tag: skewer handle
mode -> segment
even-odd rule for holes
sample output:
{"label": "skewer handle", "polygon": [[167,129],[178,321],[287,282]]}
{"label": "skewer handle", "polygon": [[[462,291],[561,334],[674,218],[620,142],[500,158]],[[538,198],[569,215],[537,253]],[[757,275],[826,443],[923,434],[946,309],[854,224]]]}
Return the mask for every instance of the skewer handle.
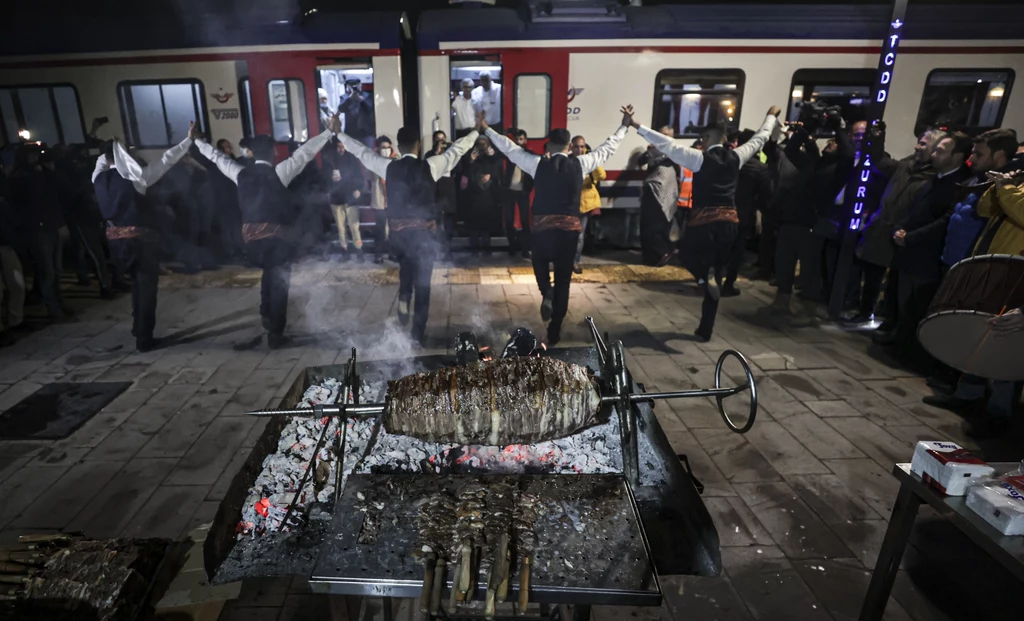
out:
{"label": "skewer handle", "polygon": [[434,575],[434,571],[436,564],[436,558],[432,553],[425,559],[425,568],[423,584],[420,601],[420,612],[425,614],[429,612],[430,602],[432,591],[432,586]]}
{"label": "skewer handle", "polygon": [[468,539],[464,539],[462,544],[461,557],[461,562],[459,566],[460,572],[458,576],[458,590],[464,597],[471,588],[472,549],[471,543]]}
{"label": "skewer handle", "polygon": [[520,572],[518,598],[518,608],[517,613],[520,615],[525,615],[529,602],[529,594],[530,568],[532,560],[530,554],[523,558]]}
{"label": "skewer handle", "polygon": [[461,556],[460,554],[454,568],[452,580],[452,587],[449,596],[447,614],[453,614],[457,607],[462,594],[459,588],[459,583],[461,576]]}
{"label": "skewer handle", "polygon": [[508,588],[510,576],[510,560],[508,552],[506,551],[505,561],[502,564],[502,579],[498,587],[497,597],[499,602],[505,602],[508,594]]}
{"label": "skewer handle", "polygon": [[434,571],[432,590],[430,598],[429,613],[431,617],[436,617],[439,609],[442,590],[445,585],[446,567],[446,561],[442,558],[437,561]]}
{"label": "skewer handle", "polygon": [[49,534],[40,534],[22,535],[18,537],[18,543],[33,543],[59,541],[63,541],[70,540],[74,535],[79,535],[82,533],[53,533]]}

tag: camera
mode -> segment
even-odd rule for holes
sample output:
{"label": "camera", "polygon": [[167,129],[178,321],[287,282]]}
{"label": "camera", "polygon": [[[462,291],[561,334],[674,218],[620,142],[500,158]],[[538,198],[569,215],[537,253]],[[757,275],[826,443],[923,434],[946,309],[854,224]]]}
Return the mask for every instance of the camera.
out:
{"label": "camera", "polygon": [[840,106],[836,105],[831,105],[823,101],[812,101],[803,103],[798,121],[802,124],[809,133],[814,133],[821,129],[833,126],[837,126],[842,116],[842,110]]}

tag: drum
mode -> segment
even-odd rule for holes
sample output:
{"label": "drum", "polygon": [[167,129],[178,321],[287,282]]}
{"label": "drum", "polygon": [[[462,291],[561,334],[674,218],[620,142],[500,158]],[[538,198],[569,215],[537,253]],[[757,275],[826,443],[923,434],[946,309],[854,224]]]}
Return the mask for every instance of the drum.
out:
{"label": "drum", "polygon": [[1000,334],[990,330],[989,322],[994,316],[1024,306],[1024,257],[1013,255],[979,255],[962,260],[953,266],[942,282],[925,319],[918,325],[918,337],[923,347],[938,360],[962,372],[994,380],[1013,381],[1024,380],[1024,331],[1008,334]]}

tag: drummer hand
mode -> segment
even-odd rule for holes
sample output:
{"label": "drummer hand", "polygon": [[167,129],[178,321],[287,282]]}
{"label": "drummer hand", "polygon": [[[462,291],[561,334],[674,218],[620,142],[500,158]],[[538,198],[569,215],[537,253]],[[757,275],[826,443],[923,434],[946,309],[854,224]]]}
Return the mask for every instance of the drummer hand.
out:
{"label": "drummer hand", "polygon": [[1008,334],[1019,331],[1024,330],[1024,313],[1018,308],[1010,311],[1000,316],[992,318],[989,322],[993,332],[1004,334]]}
{"label": "drummer hand", "polygon": [[893,240],[896,245],[901,246],[905,246],[906,230],[900,229],[895,232],[893,236]]}

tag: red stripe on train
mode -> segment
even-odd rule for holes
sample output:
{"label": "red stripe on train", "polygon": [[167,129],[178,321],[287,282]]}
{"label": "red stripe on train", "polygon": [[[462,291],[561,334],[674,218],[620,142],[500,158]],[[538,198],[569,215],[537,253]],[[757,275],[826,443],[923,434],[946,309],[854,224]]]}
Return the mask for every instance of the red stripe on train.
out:
{"label": "red stripe on train", "polygon": [[[641,53],[648,52],[671,53],[741,53],[810,54],[879,54],[881,46],[739,46],[735,45],[715,46],[614,46],[576,47],[568,45],[553,47],[522,47],[468,48],[437,50],[419,50],[420,55],[429,56],[468,54],[499,54],[503,52],[544,49],[549,50],[566,50],[574,54],[587,53]],[[900,54],[1024,54],[1024,46],[947,47],[943,46],[901,47]]]}
{"label": "red stripe on train", "polygon": [[359,58],[377,56],[399,56],[400,49],[325,49],[323,50],[301,50],[192,54],[170,54],[158,56],[124,56],[82,59],[69,58],[38,61],[12,62],[0,62],[0,68],[25,68],[141,64],[250,60],[256,60],[266,57],[272,57],[276,59],[289,58]]}

